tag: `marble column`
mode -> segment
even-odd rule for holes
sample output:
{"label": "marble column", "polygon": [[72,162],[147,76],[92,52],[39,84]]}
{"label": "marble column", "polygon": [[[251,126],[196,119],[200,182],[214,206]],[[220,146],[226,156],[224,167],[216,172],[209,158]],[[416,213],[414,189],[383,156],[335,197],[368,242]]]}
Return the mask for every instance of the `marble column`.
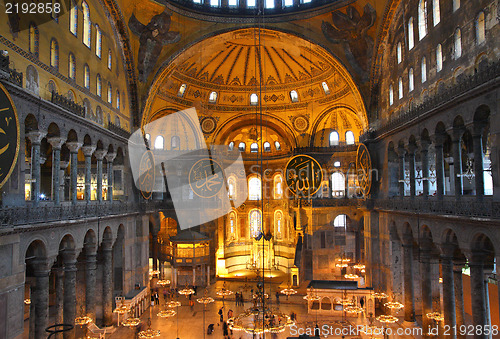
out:
{"label": "marble column", "polygon": [[85,276],[85,289],[86,297],[85,295],[86,304],[85,302],[86,311],[86,315],[90,317],[95,321],[96,319],[96,301],[95,297],[96,279],[96,271],[97,267],[96,260],[96,250],[95,245],[90,245],[85,248],[86,261]]}
{"label": "marble column", "polygon": [[[455,304],[456,324],[458,329],[465,324],[465,318],[464,303],[463,290],[462,271],[464,264],[463,262],[454,262],[453,274],[454,284],[455,300]],[[457,333],[457,338],[466,338],[464,334]]]}
{"label": "marble column", "polygon": [[421,148],[420,152],[422,164],[422,177],[424,178],[422,182],[423,190],[423,197],[424,199],[428,199],[429,193],[429,179],[428,181],[429,173],[429,165],[428,152],[429,142],[426,140],[422,140],[421,143]]}
{"label": "marble column", "polygon": [[404,193],[405,183],[404,181],[405,177],[405,159],[406,151],[404,148],[400,147],[398,148],[399,168],[399,195],[401,198],[404,197]]}
{"label": "marble column", "polygon": [[445,184],[444,179],[445,176],[444,171],[444,163],[443,144],[445,139],[445,135],[436,135],[435,150],[435,156],[436,178],[436,184],[437,188],[436,195],[439,200],[442,200],[445,192],[444,187]]}
{"label": "marble column", "polygon": [[[455,293],[454,283],[453,268],[453,257],[456,246],[452,244],[442,244],[441,247],[442,252],[441,261],[441,268],[443,283],[443,305],[444,325],[450,326],[450,328],[454,328],[456,326]],[[455,338],[454,331],[450,333],[450,338]]]}
{"label": "marble column", "polygon": [[42,259],[33,261],[33,265],[35,280],[35,286],[34,293],[32,296],[32,301],[35,305],[35,339],[45,339],[47,336],[45,330],[48,325],[49,311],[49,280],[50,268],[47,259]]}
{"label": "marble column", "polygon": [[[486,313],[486,302],[484,274],[484,253],[480,252],[473,252],[470,256],[469,266],[470,268],[471,294],[473,325],[482,327],[488,323],[488,317]],[[473,338],[486,338],[486,335],[480,335],[476,334]]]}
{"label": "marble column", "polygon": [[116,153],[107,153],[106,156],[107,163],[108,183],[108,192],[107,197],[109,201],[113,201],[113,162],[116,156]]}
{"label": "marble column", "polygon": [[425,314],[432,312],[432,291],[431,268],[431,250],[429,244],[426,243],[421,249],[421,277],[422,311],[423,329],[424,337],[428,337],[428,330],[432,325],[431,319],[427,318]]}
{"label": "marble column", "polygon": [[84,197],[86,202],[89,202],[91,199],[91,174],[92,176],[91,169],[91,157],[95,150],[95,146],[91,146],[87,145],[82,147],[82,151],[84,155],[85,159],[85,186]]}
{"label": "marble column", "polygon": [[96,171],[97,169],[96,181],[97,179],[97,200],[102,203],[102,188],[103,168],[103,159],[107,152],[103,150],[95,150],[95,155],[97,162]]}
{"label": "marble column", "polygon": [[158,270],[158,234],[152,233],[152,256],[153,266],[153,270]]}
{"label": "marble column", "polygon": [[[70,324],[75,325],[76,309],[76,275],[77,271],[76,264],[76,251],[73,249],[65,249],[63,252],[64,274],[64,295],[63,316],[63,320],[65,324]],[[75,329],[63,333],[63,339],[75,339]]]}
{"label": "marble column", "polygon": [[407,154],[409,162],[409,167],[410,187],[410,198],[414,198],[416,194],[416,179],[415,170],[415,154],[416,146],[411,144],[408,147],[408,154]]}
{"label": "marble column", "polygon": [[461,175],[462,173],[462,163],[461,142],[461,138],[463,134],[463,131],[454,131],[452,140],[453,144],[453,153],[454,171],[455,177],[454,175],[455,196],[458,201],[463,193],[463,179]]}
{"label": "marble column", "polygon": [[413,266],[413,240],[411,236],[405,236],[403,243],[403,255],[404,283],[404,301],[405,309],[404,320],[407,322],[415,322],[415,302],[413,281],[414,277]]}
{"label": "marble column", "polygon": [[60,185],[59,187],[60,191],[59,196],[60,194],[60,199],[61,201],[65,201],[66,199],[65,194],[66,180],[65,175],[66,177],[66,169],[68,168],[69,164],[69,162],[67,161],[61,161],[60,164]]}
{"label": "marble column", "polygon": [[35,207],[38,204],[40,197],[41,169],[40,168],[40,145],[42,140],[46,134],[45,132],[35,131],[30,132],[25,135],[30,139],[32,147],[31,152],[32,155],[31,168],[32,192],[31,192]]}
{"label": "marble column", "polygon": [[[56,310],[55,323],[58,324],[63,324],[63,316],[64,294],[64,271],[62,267],[54,269],[55,277],[55,298],[56,296],[55,305]],[[56,334],[56,338],[63,338],[62,333]]]}
{"label": "marble column", "polygon": [[475,187],[476,195],[477,199],[482,200],[484,195],[484,178],[483,157],[482,140],[482,136],[484,128],[484,124],[479,123],[474,125],[473,141],[474,163],[475,183]]}
{"label": "marble column", "polygon": [[71,200],[74,205],[77,201],[77,187],[78,165],[78,151],[82,144],[77,142],[69,142],[65,143],[70,151],[70,184]]}
{"label": "marble column", "polygon": [[103,304],[104,326],[111,326],[113,322],[113,311],[112,307],[113,303],[113,287],[112,272],[113,268],[112,261],[112,241],[103,241],[102,245],[103,263],[103,276],[102,280],[103,292]]}
{"label": "marble column", "polygon": [[60,171],[61,163],[60,158],[61,148],[64,142],[65,142],[65,138],[57,137],[48,138],[48,142],[52,145],[52,199],[55,205],[60,205],[60,187],[61,175]]}

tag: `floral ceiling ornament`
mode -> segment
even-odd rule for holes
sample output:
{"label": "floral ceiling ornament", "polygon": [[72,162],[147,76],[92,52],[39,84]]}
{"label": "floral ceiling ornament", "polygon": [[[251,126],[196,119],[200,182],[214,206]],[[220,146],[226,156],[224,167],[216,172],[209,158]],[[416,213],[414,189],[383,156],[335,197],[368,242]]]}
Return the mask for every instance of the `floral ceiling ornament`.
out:
{"label": "floral ceiling ornament", "polygon": [[170,32],[171,20],[171,15],[166,11],[154,16],[147,25],[143,24],[132,14],[131,18],[129,19],[128,26],[133,33],[138,36],[140,45],[138,53],[138,62],[139,80],[145,82],[148,76],[155,66],[162,49],[166,44],[179,42],[181,36],[179,32]]}
{"label": "floral ceiling ornament", "polygon": [[365,4],[363,15],[361,16],[357,9],[352,6],[348,7],[345,14],[339,10],[332,12],[332,17],[333,25],[324,21],[322,23],[322,29],[323,33],[328,40],[335,44],[340,43],[343,45],[348,61],[358,74],[367,80],[370,67],[374,44],[373,40],[367,33],[368,29],[373,26],[376,18],[376,10],[369,4]]}

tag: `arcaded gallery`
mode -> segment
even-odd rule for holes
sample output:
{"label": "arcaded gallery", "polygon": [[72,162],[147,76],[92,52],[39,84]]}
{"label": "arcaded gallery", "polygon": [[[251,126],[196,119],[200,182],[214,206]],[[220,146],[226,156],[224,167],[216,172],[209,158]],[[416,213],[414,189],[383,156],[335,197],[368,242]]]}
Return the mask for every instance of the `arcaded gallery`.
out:
{"label": "arcaded gallery", "polygon": [[226,339],[303,338],[500,338],[500,287],[497,268],[500,253],[500,2],[496,0],[3,0],[0,5],[0,339],[49,339],[222,338]]}

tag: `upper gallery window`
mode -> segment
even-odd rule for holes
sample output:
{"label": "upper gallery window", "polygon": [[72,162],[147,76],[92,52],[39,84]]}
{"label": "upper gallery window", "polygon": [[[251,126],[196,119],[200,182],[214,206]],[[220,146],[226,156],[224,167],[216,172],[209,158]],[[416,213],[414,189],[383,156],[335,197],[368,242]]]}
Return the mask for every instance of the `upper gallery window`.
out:
{"label": "upper gallery window", "polygon": [[220,5],[219,0],[210,0],[210,5],[214,7],[219,7]]}
{"label": "upper gallery window", "polygon": [[37,27],[34,23],[30,23],[29,30],[29,51],[37,57],[38,57],[39,53],[39,31]]}
{"label": "upper gallery window", "polygon": [[408,50],[411,50],[414,46],[414,30],[413,17],[410,17],[409,21],[408,22]]}
{"label": "upper gallery window", "polygon": [[408,81],[409,79],[409,92],[412,92],[414,89],[414,73],[413,68],[410,68],[408,76],[409,77]]}
{"label": "upper gallery window", "polygon": [[283,196],[283,177],[279,174],[277,174],[274,178],[274,199],[281,199]]}
{"label": "upper gallery window", "polygon": [[108,89],[107,96],[107,100],[109,104],[112,104],[112,86],[110,82],[108,82]]}
{"label": "upper gallery window", "polygon": [[337,197],[346,195],[345,194],[345,175],[341,172],[334,172],[331,177],[332,187],[332,196]]}
{"label": "upper gallery window", "polygon": [[247,7],[256,7],[256,0],[247,0]]}
{"label": "upper gallery window", "polygon": [[346,215],[344,214],[340,214],[342,215],[338,215],[334,220],[334,227],[341,227],[345,228],[347,223],[346,222]]}
{"label": "upper gallery window", "polygon": [[392,83],[389,87],[389,105],[393,105],[394,102],[393,89]]}
{"label": "upper gallery window", "polygon": [[102,95],[102,82],[100,74],[97,74],[96,79],[96,93],[100,98]]}
{"label": "upper gallery window", "polygon": [[120,93],[118,89],[116,92],[116,108],[119,109],[120,109]]}
{"label": "upper gallery window", "polygon": [[228,182],[228,195],[229,199],[234,200],[236,197],[236,181],[234,177],[229,177]]}
{"label": "upper gallery window", "polygon": [[460,28],[458,28],[455,30],[454,39],[454,55],[455,59],[457,59],[461,57],[462,53],[461,36],[461,32]]}
{"label": "upper gallery window", "polygon": [[439,43],[436,49],[436,64],[437,72],[441,71],[443,66],[442,45],[441,47],[441,43],[440,45]]}
{"label": "upper gallery window", "polygon": [[476,24],[475,22],[476,28],[476,40],[478,44],[479,44],[485,41],[485,17],[484,12],[480,12],[476,20]]}
{"label": "upper gallery window", "polygon": [[289,6],[293,6],[293,0],[284,0],[284,6],[287,7]]}
{"label": "upper gallery window", "polygon": [[50,66],[54,68],[58,69],[59,63],[59,49],[57,41],[55,39],[51,39],[50,52]]}
{"label": "upper gallery window", "polygon": [[418,16],[419,36],[419,40],[422,40],[427,34],[427,21],[426,23],[427,15],[427,8],[426,1],[424,0],[420,0],[418,8]]}
{"label": "upper gallery window", "polygon": [[460,8],[460,0],[453,0],[453,12],[454,12]]}
{"label": "upper gallery window", "polygon": [[89,67],[86,63],[84,66],[84,87],[88,89],[90,89],[90,72]]}
{"label": "upper gallery window", "polygon": [[262,224],[262,218],[260,210],[252,210],[249,215],[250,231],[251,237],[254,238],[258,237],[262,231],[262,227],[261,222]]}
{"label": "upper gallery window", "polygon": [[433,23],[435,27],[440,21],[440,5],[439,0],[433,0]]}
{"label": "upper gallery window", "polygon": [[100,58],[101,58],[102,52],[102,33],[100,28],[99,25],[96,25],[96,48],[95,52],[97,57]]}
{"label": "upper gallery window", "polygon": [[232,7],[236,7],[238,5],[238,1],[236,0],[229,0],[228,3],[229,6]]}
{"label": "upper gallery window", "polygon": [[265,8],[268,9],[273,9],[275,7],[274,0],[265,0]]}
{"label": "upper gallery window", "polygon": [[276,211],[275,214],[275,218],[274,223],[276,231],[276,237],[279,239],[283,238],[282,237],[282,231],[283,213],[280,211]]}
{"label": "upper gallery window", "polygon": [[426,59],[425,57],[422,58],[421,67],[421,82],[424,83],[426,82],[427,78],[427,74]]}
{"label": "upper gallery window", "polygon": [[83,42],[86,46],[90,48],[91,46],[91,28],[90,13],[88,4],[84,1],[82,2],[83,18]]}
{"label": "upper gallery window", "polygon": [[78,9],[76,3],[72,0],[71,0],[71,4],[69,20],[69,29],[72,34],[76,36],[77,35],[78,19]]}
{"label": "upper gallery window", "polygon": [[345,135],[346,140],[346,144],[350,145],[355,144],[355,140],[354,133],[351,131],[347,131]]}
{"label": "upper gallery window", "polygon": [[76,76],[76,64],[75,55],[74,57],[73,53],[70,53],[68,57],[68,77],[73,80],[75,80]]}
{"label": "upper gallery window", "polygon": [[112,53],[110,48],[108,51],[108,66],[107,66],[110,71],[112,68]]}
{"label": "upper gallery window", "polygon": [[330,133],[329,140],[329,144],[330,146],[334,146],[339,145],[339,135],[337,131],[333,131]]}
{"label": "upper gallery window", "polygon": [[236,213],[233,211],[229,213],[229,235],[233,235],[234,237],[235,231],[236,217]]}
{"label": "upper gallery window", "polygon": [[248,194],[249,200],[261,200],[261,179],[258,177],[254,176],[249,179],[248,184]]}
{"label": "upper gallery window", "polygon": [[397,62],[399,65],[402,61],[402,47],[401,42],[398,42],[397,47]]}
{"label": "upper gallery window", "polygon": [[403,97],[403,82],[401,76],[398,81],[398,89],[399,99],[402,99]]}

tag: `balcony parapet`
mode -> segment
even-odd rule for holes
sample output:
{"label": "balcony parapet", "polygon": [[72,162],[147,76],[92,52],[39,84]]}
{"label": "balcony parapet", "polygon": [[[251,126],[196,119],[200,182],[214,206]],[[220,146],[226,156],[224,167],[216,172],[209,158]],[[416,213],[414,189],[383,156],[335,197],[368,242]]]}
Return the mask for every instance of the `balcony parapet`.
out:
{"label": "balcony parapet", "polygon": [[0,209],[0,226],[15,226],[69,220],[75,220],[87,218],[109,216],[137,212],[138,209],[133,205],[119,201],[112,202],[90,203],[78,203],[74,205],[64,206],[52,206],[48,205],[42,206],[33,206],[29,205],[20,207],[12,207]]}

